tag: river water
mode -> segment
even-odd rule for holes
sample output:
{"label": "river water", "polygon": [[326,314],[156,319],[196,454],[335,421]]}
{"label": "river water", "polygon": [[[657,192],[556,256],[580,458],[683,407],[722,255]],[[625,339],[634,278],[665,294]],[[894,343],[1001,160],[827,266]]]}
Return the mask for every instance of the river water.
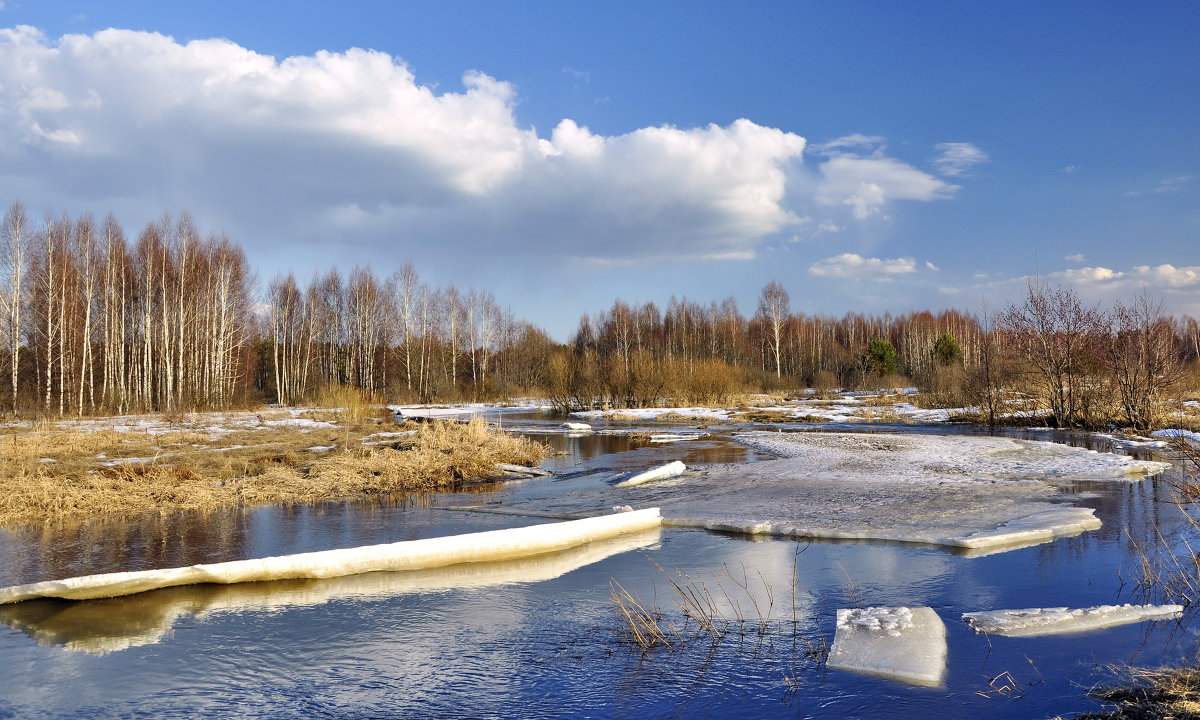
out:
{"label": "river water", "polygon": [[[592,717],[1033,718],[1096,709],[1083,693],[1113,664],[1160,665],[1195,656],[1197,627],[1191,620],[1145,623],[1074,635],[1012,638],[978,636],[959,620],[961,613],[983,609],[1097,605],[1139,601],[1129,583],[1140,556],[1133,542],[1176,533],[1182,523],[1163,480],[1079,485],[1104,525],[1102,529],[1051,543],[983,557],[964,557],[933,547],[880,543],[795,542],[669,528],[533,561],[413,574],[377,574],[332,580],[175,588],[124,598],[84,602],[36,601],[0,609],[0,718],[191,718]],[[386,505],[335,504],[132,521],[66,532],[0,535],[0,585],[102,572],[183,565],[387,542],[531,524],[540,520],[486,511],[509,499],[566,493],[588,478],[681,459],[690,465],[765,460],[720,434],[678,443],[649,444],[616,434],[564,435],[554,418],[527,413],[504,415],[503,425],[552,443],[560,453],[545,463],[556,477],[477,487],[474,492],[405,499]],[[950,658],[944,684],[936,689],[826,669],[806,651],[833,641],[836,608],[873,605],[932,606],[946,623]],[[643,653],[624,640],[610,594],[614,580],[675,624],[685,642]],[[666,574],[678,569],[719,599],[728,633],[717,644],[682,619]],[[1023,436],[1108,448],[1106,442],[1088,436],[1029,432]],[[961,432],[963,428],[888,426],[891,431]]]}

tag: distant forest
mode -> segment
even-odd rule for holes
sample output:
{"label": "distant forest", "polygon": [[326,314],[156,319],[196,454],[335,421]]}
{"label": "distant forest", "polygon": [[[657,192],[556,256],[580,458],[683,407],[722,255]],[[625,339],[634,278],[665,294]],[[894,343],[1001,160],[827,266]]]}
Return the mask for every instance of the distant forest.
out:
{"label": "distant forest", "polygon": [[91,216],[30,218],[17,202],[4,215],[0,245],[0,364],[4,378],[0,407],[14,413],[58,416],[243,407],[263,402],[302,404],[330,386],[349,386],[379,400],[425,402],[522,396],[549,397],[562,408],[729,402],[750,392],[918,385],[931,403],[975,406],[984,420],[995,422],[1020,398],[1049,409],[1057,425],[1091,427],[1112,423],[1144,429],[1159,422],[1172,392],[1195,384],[1200,353],[1200,325],[1192,317],[1170,317],[1148,292],[1104,310],[1083,304],[1074,292],[1031,280],[1024,301],[987,313],[953,311],[831,317],[793,313],[785,283],[764,286],[754,315],[744,316],[732,298],[704,303],[674,297],[665,308],[614,301],[610,309],[583,318],[568,344],[557,343],[538,327],[513,317],[490,293],[427,285],[410,263],[384,277],[369,268],[327,272],[302,283],[291,275],[274,278],[261,291],[240,247],[221,234],[201,237],[187,214],[149,224],[132,239],[111,215],[98,224]]}

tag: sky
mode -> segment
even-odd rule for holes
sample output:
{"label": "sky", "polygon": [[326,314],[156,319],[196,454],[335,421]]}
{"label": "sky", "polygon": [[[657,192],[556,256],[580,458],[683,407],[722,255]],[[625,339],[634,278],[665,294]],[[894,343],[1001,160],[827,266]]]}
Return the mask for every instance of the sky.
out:
{"label": "sky", "polygon": [[95,2],[0,0],[0,206],[21,200],[31,213],[115,214],[131,235],[166,213],[188,212],[204,232],[224,232],[244,248],[262,283],[291,270],[302,280],[331,267],[368,266],[385,276],[410,260],[427,283],[490,291],[517,315],[566,340],[582,314],[607,309],[615,299],[665,306],[673,295],[706,303],[732,296],[749,315],[764,284],[782,282],[797,313],[826,314],[998,309],[1020,297],[1030,276],[1072,288],[1102,307],[1147,288],[1171,313],[1200,314],[1200,2],[937,2],[509,2]]}

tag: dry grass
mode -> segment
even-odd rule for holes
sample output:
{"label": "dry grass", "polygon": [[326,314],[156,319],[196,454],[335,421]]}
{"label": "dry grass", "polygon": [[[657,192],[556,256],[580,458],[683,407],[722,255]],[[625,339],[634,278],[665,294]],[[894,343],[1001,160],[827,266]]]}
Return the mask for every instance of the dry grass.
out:
{"label": "dry grass", "polygon": [[1090,696],[1115,705],[1111,710],[1079,715],[1075,720],[1156,720],[1166,718],[1178,720],[1200,720],[1200,667],[1187,667],[1164,669],[1128,669],[1120,673],[1127,677],[1127,682],[1118,687],[1099,688],[1089,692]]}
{"label": "dry grass", "polygon": [[[497,462],[534,466],[548,454],[546,446],[489,429],[481,419],[466,423],[430,423],[401,427],[363,418],[353,433],[344,428],[324,428],[306,432],[290,428],[272,428],[228,434],[218,438],[197,431],[160,434],[69,430],[11,430],[0,438],[0,527],[146,512],[207,511],[229,506],[376,499],[392,494],[450,489],[465,480],[489,477]],[[363,436],[376,431],[408,431],[387,445],[362,445]],[[106,465],[124,457],[132,462]]]}

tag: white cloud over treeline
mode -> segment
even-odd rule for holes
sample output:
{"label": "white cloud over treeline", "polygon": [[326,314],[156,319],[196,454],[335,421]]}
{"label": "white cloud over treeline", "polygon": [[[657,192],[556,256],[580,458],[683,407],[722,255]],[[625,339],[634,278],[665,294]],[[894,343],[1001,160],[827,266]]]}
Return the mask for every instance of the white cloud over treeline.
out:
{"label": "white cloud over treeline", "polygon": [[[0,29],[0,193],[33,205],[55,203],[68,211],[78,204],[186,209],[229,230],[237,240],[282,248],[340,238],[385,248],[399,237],[454,243],[457,250],[496,250],[617,262],[749,258],[772,236],[793,232],[808,219],[830,227],[884,215],[889,202],[949,199],[958,188],[885,153],[881,138],[851,135],[811,151],[802,135],[745,120],[693,128],[657,126],[606,137],[565,118],[545,137],[517,122],[518,94],[514,85],[474,70],[464,74],[460,91],[440,91],[420,83],[406,64],[386,53],[357,49],[276,60],[220,38],[182,43],[162,34],[114,29],[51,40],[32,27]],[[947,176],[980,160],[955,142],[938,165]]]}

